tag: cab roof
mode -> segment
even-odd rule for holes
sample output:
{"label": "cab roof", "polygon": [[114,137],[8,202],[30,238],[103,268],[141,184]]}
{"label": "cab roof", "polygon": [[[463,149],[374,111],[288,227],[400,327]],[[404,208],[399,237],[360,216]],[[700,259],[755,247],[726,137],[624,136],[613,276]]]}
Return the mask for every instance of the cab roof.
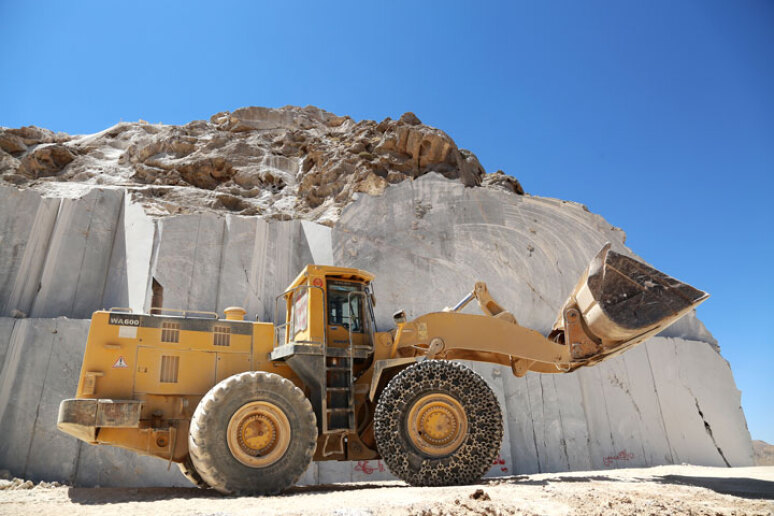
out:
{"label": "cab roof", "polygon": [[368,272],[359,269],[322,265],[309,264],[305,266],[289,287],[289,289],[295,288],[305,282],[307,277],[312,276],[318,276],[333,277],[361,281],[366,283],[370,282],[374,279],[374,275]]}

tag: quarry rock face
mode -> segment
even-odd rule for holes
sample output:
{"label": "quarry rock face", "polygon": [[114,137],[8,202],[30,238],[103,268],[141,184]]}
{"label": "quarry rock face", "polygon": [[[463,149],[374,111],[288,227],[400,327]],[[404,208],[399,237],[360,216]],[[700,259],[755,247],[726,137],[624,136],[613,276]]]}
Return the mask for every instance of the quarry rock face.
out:
{"label": "quarry rock face", "polygon": [[[71,136],[32,127],[0,130],[0,433],[0,468],[34,480],[59,480],[85,486],[188,485],[185,479],[165,462],[106,446],[89,446],[55,430],[58,402],[74,395],[92,311],[118,306],[144,312],[161,299],[165,307],[221,312],[229,305],[245,306],[249,318],[272,321],[275,299],[308,262],[363,268],[375,274],[377,325],[381,331],[392,328],[392,313],[403,308],[409,317],[449,307],[469,292],[477,280],[486,281],[493,296],[524,325],[547,334],[560,307],[590,259],[608,240],[616,251],[634,256],[624,244],[624,233],[576,203],[525,195],[517,180],[503,173],[486,174],[472,153],[460,149],[444,132],[424,125],[412,114],[379,123],[336,116],[315,108],[245,108],[181,126],[122,123],[95,135]],[[508,367],[470,363],[492,386],[504,411],[505,433],[501,452],[489,475],[645,466],[675,463],[740,466],[753,464],[752,445],[731,371],[714,338],[692,314],[658,336],[606,363],[569,374],[513,376]],[[314,463],[300,481],[314,483],[391,478],[381,461]]]}

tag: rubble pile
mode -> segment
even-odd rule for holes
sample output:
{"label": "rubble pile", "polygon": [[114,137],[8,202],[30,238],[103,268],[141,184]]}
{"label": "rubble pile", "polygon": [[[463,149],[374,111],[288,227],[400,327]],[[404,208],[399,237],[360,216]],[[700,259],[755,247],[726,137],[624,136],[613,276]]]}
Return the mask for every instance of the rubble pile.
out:
{"label": "rubble pile", "polygon": [[13,490],[44,489],[56,488],[66,486],[58,481],[50,482],[42,481],[36,484],[29,480],[26,480],[12,476],[8,470],[0,470],[0,491],[9,490]]}

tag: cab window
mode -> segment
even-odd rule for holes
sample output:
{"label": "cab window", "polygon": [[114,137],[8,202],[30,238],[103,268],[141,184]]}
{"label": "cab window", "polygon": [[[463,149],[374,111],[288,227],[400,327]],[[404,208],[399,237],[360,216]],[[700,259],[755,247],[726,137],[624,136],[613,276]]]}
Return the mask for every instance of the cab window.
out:
{"label": "cab window", "polygon": [[338,325],[355,332],[363,332],[362,315],[363,309],[362,305],[363,299],[362,295],[349,296],[351,292],[359,293],[363,292],[362,284],[340,281],[328,280],[328,321],[329,325]]}

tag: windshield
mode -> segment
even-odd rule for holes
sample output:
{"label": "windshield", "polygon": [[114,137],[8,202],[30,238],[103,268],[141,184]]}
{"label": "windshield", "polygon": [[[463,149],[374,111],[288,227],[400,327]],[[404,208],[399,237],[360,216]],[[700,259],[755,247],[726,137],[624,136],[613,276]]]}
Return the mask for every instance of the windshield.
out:
{"label": "windshield", "polygon": [[359,283],[353,283],[341,281],[328,280],[328,320],[330,325],[338,325],[355,332],[363,332],[363,325],[362,321],[363,309],[363,295],[358,295],[350,296],[350,293],[363,293],[363,285]]}

